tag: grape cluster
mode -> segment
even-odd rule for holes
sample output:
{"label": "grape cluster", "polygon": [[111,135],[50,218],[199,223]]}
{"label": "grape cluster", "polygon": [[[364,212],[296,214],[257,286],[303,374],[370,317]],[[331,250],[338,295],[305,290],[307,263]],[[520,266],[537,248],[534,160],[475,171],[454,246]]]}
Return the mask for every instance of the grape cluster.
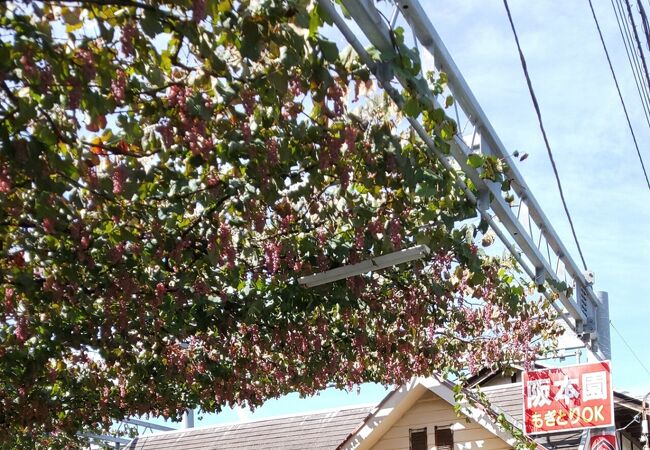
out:
{"label": "grape cluster", "polygon": [[388,232],[390,239],[391,243],[395,249],[399,249],[401,247],[402,239],[402,226],[401,222],[398,218],[394,218],[389,221],[388,228]]}
{"label": "grape cluster", "polygon": [[42,221],[42,226],[46,234],[54,234],[55,232],[55,220],[50,217],[45,217]]}
{"label": "grape cluster", "polygon": [[230,227],[226,224],[222,223],[219,228],[219,236],[222,250],[225,255],[225,259],[227,264],[227,267],[231,269],[235,267],[236,261],[236,251],[233,245],[232,239],[232,235]]}
{"label": "grape cluster", "polygon": [[164,145],[168,148],[174,143],[174,131],[172,125],[167,120],[160,124],[156,127],[156,131],[161,135]]}
{"label": "grape cluster", "polygon": [[135,55],[134,47],[134,43],[137,33],[137,28],[132,22],[128,22],[122,26],[120,40],[122,53],[127,57]]}
{"label": "grape cluster", "polygon": [[169,89],[167,96],[168,101],[170,106],[174,107],[178,107],[182,110],[184,110],[186,106],[187,98],[190,93],[189,89],[176,85],[172,85]]}
{"label": "grape cluster", "polygon": [[124,70],[118,69],[116,72],[115,78],[111,81],[111,90],[114,98],[119,104],[125,100],[127,76]]}
{"label": "grape cluster", "polygon": [[327,92],[328,97],[332,100],[334,108],[334,113],[336,116],[340,116],[344,113],[343,96],[343,92],[340,86],[336,84],[333,84],[328,87]]}
{"label": "grape cluster", "polygon": [[127,171],[126,167],[122,165],[117,165],[119,166],[115,167],[112,173],[113,193],[117,195],[121,194],[123,191],[124,185],[126,181],[127,175]]}
{"label": "grape cluster", "polygon": [[73,78],[69,80],[69,84],[71,88],[68,94],[67,104],[69,109],[75,109],[79,108],[82,94],[82,87],[80,82],[77,78]]}
{"label": "grape cluster", "polygon": [[302,88],[302,83],[299,77],[295,76],[290,80],[289,85],[290,93],[295,97],[297,97],[304,93],[303,86]]}
{"label": "grape cluster", "polygon": [[357,129],[352,127],[353,126],[347,126],[344,131],[344,141],[346,145],[348,151],[353,151],[355,148],[356,139],[358,134],[358,130]]}
{"label": "grape cluster", "polygon": [[279,161],[278,146],[278,142],[276,138],[272,138],[267,140],[267,157],[268,161],[271,166],[276,166]]}
{"label": "grape cluster", "polygon": [[15,292],[14,288],[9,287],[5,289],[4,307],[5,311],[5,315],[12,315],[15,309],[15,300],[14,296]]}
{"label": "grape cluster", "polygon": [[241,94],[241,98],[245,113],[249,116],[253,114],[255,106],[256,100],[254,94],[249,90],[244,90]]}
{"label": "grape cluster", "polygon": [[91,80],[95,78],[96,74],[96,66],[95,62],[94,55],[89,49],[82,48],[78,48],[76,51],[76,56],[80,61],[82,72],[84,76],[87,80]]}
{"label": "grape cluster", "polygon": [[243,139],[245,143],[249,143],[251,140],[252,135],[250,126],[248,122],[242,122],[241,125],[241,130]]}
{"label": "grape cluster", "polygon": [[198,24],[202,20],[206,17],[207,10],[206,9],[206,0],[192,0],[192,18],[194,22]]}
{"label": "grape cluster", "polygon": [[11,178],[8,167],[3,165],[0,169],[0,193],[9,193],[12,187]]}
{"label": "grape cluster", "polygon": [[30,335],[27,322],[27,318],[24,316],[20,316],[17,321],[17,323],[14,331],[14,335],[19,343],[23,343],[28,339]]}
{"label": "grape cluster", "polygon": [[32,57],[28,54],[23,54],[20,59],[20,63],[22,66],[22,71],[24,76],[28,79],[32,80],[38,78],[39,72],[38,68],[35,63]]}
{"label": "grape cluster", "polygon": [[39,78],[39,88],[41,93],[44,94],[48,93],[53,82],[54,78],[51,66],[46,64],[40,71]]}
{"label": "grape cluster", "polygon": [[156,284],[154,297],[153,306],[157,308],[162,302],[166,293],[167,293],[167,289],[164,283],[160,282]]}
{"label": "grape cluster", "polygon": [[280,257],[281,245],[276,242],[269,242],[264,246],[265,264],[265,269],[270,275],[274,275],[278,271],[280,267]]}

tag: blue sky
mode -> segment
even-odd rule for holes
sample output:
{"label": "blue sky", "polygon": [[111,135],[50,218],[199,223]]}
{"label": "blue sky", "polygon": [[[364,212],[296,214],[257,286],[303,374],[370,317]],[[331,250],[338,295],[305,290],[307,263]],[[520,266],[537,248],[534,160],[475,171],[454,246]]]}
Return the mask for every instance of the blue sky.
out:
{"label": "blue sky", "polygon": [[[645,283],[650,247],[647,225],[650,221],[650,196],[592,18],[587,0],[526,2],[511,0],[510,5],[562,181],[568,203],[588,266],[596,275],[595,289],[609,291],[611,320],[646,366],[650,368],[650,349],[644,343],[650,312],[649,288]],[[501,0],[457,2],[454,6],[437,0],[427,2],[430,17],[504,144],[512,151],[528,152],[531,157],[517,165],[549,219],[576,260],[577,254],[563,210],[520,65],[516,48]],[[646,164],[650,164],[649,128],[646,124],[610,2],[594,1],[595,6]],[[640,394],[650,390],[650,375],[633,356],[616,332],[612,330],[612,353],[614,384],[616,388]]]}
{"label": "blue sky", "polygon": [[[645,282],[650,276],[646,271],[650,264],[650,239],[647,230],[650,219],[650,197],[591,15],[587,0],[559,1],[510,0],[510,5],[562,181],[566,197],[589,269],[596,273],[595,289],[609,292],[611,320],[645,365],[650,368],[650,348],[647,331],[650,318],[650,289]],[[509,150],[529,153],[529,158],[518,165],[531,190],[574,258],[578,257],[563,210],[523,75],[502,0],[464,0],[460,1],[422,0],[425,9],[501,139]],[[226,411],[217,415],[207,415],[197,426],[243,420],[364,403],[377,403],[387,393],[381,386],[363,385],[358,393],[329,390],[314,398],[300,399],[295,394],[271,401],[251,414],[247,410]],[[650,167],[650,130],[645,122],[610,2],[595,0],[595,6],[646,163]],[[650,390],[650,374],[635,358],[616,332],[611,330],[614,388],[642,394]]]}

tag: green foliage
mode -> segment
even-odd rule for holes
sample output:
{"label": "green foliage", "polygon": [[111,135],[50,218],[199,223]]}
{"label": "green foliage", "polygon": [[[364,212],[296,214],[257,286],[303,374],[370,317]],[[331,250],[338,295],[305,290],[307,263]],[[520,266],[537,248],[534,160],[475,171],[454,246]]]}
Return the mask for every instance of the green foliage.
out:
{"label": "green foliage", "polygon": [[[400,126],[401,117],[376,88],[366,68],[319,33],[327,18],[308,0],[121,2],[2,2],[0,33],[0,291],[5,305],[0,322],[0,445],[10,447],[63,447],[77,441],[76,431],[109,426],[112,420],[149,413],[177,418],[187,406],[215,412],[228,405],[255,405],[291,391],[309,395],[331,384],[343,387],[370,380],[391,384],[436,371],[457,376],[492,362],[531,358],[541,347],[532,337],[551,335],[548,304],[524,301],[526,293],[502,270],[504,262],[481,253],[464,223],[477,215],[448,172],[429,156],[424,144]],[[298,285],[297,278],[416,244],[428,244],[433,254],[423,261],[309,290]],[[455,122],[417,98],[409,115],[421,116],[443,153],[457,130]],[[416,52],[405,48],[398,33],[401,50],[392,70],[411,78],[420,70]],[[501,179],[499,162],[485,158],[482,166],[488,179]],[[442,92],[445,76],[430,82],[436,95]]]}

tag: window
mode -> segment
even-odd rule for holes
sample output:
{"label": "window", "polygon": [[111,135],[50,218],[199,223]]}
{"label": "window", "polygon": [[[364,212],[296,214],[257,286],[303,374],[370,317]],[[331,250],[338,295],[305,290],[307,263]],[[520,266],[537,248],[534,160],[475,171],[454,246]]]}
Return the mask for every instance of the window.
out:
{"label": "window", "polygon": [[418,429],[409,429],[410,441],[410,450],[428,450],[427,443],[427,428],[420,428]]}
{"label": "window", "polygon": [[448,427],[435,427],[435,440],[436,450],[453,450],[454,443],[453,438],[453,432],[451,428],[447,426]]}

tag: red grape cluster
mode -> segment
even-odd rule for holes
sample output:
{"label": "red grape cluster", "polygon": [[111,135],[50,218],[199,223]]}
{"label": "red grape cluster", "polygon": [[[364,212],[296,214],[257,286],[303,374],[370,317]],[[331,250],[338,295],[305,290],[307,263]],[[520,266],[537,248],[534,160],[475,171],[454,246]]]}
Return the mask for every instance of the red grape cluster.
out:
{"label": "red grape cluster", "polygon": [[244,90],[241,94],[241,98],[245,113],[249,116],[253,114],[255,106],[256,100],[254,94],[249,90]]}
{"label": "red grape cluster", "polygon": [[125,99],[127,76],[124,70],[118,68],[115,78],[111,82],[111,88],[113,96],[118,103],[122,103]]}
{"label": "red grape cluster", "polygon": [[156,131],[161,135],[164,145],[168,148],[174,143],[174,131],[172,126],[169,121],[165,121],[156,127]]}
{"label": "red grape cluster", "polygon": [[22,66],[22,71],[24,76],[28,79],[32,80],[38,78],[39,70],[30,54],[23,54],[20,59],[20,62]]}
{"label": "red grape cluster", "polygon": [[250,126],[248,122],[242,122],[240,127],[242,134],[243,139],[245,143],[249,143],[251,140],[252,135],[251,132]]}
{"label": "red grape cluster", "polygon": [[236,264],[236,251],[233,245],[231,232],[230,227],[226,224],[222,223],[219,228],[219,236],[222,250],[225,254],[226,263],[229,269],[233,269]]}
{"label": "red grape cluster", "polygon": [[356,139],[358,134],[358,130],[350,126],[347,126],[344,131],[344,141],[347,147],[348,152],[349,151],[353,151],[355,148]]}
{"label": "red grape cluster", "polygon": [[169,92],[167,98],[170,106],[174,107],[178,107],[182,110],[185,110],[188,95],[192,92],[189,89],[181,86],[173,85],[169,88]]}
{"label": "red grape cluster", "polygon": [[340,182],[340,187],[342,191],[346,191],[349,185],[351,177],[351,172],[350,167],[344,164],[340,164],[337,166]]}
{"label": "red grape cluster", "polygon": [[343,91],[338,84],[333,84],[328,87],[327,94],[329,98],[333,101],[334,109],[334,114],[337,116],[341,116],[344,111],[343,98],[342,100],[343,95]]}
{"label": "red grape cluster", "polygon": [[289,83],[289,87],[291,94],[295,97],[297,97],[303,93],[304,91],[302,87],[302,83],[299,77],[297,76],[296,76],[291,79]]}
{"label": "red grape cluster", "polygon": [[68,105],[69,109],[75,109],[79,108],[82,92],[82,87],[80,81],[76,78],[72,78],[68,81],[71,88],[68,94]]}
{"label": "red grape cluster", "polygon": [[0,193],[9,193],[12,187],[11,178],[8,167],[3,165],[0,169]]}
{"label": "red grape cluster", "polygon": [[192,18],[194,22],[198,24],[202,20],[206,17],[206,0],[192,0]]}
{"label": "red grape cluster", "polygon": [[122,52],[127,57],[135,55],[134,48],[134,44],[135,38],[137,34],[137,28],[132,22],[128,22],[122,26],[120,40]]}
{"label": "red grape cluster", "polygon": [[369,223],[368,225],[368,229],[375,237],[379,234],[383,232],[384,228],[382,219],[379,217]]}
{"label": "red grape cluster", "polygon": [[6,288],[5,292],[4,307],[5,311],[5,315],[12,315],[15,309],[14,288],[8,287],[10,288]]}
{"label": "red grape cluster", "polygon": [[82,48],[78,48],[76,51],[76,56],[80,61],[82,72],[87,80],[91,80],[95,78],[96,74],[96,66],[94,58],[94,54],[88,49]]}
{"label": "red grape cluster", "polygon": [[40,81],[39,88],[41,93],[44,94],[48,93],[53,82],[54,77],[53,75],[51,66],[46,64],[40,71],[39,77],[39,83]]}
{"label": "red grape cluster", "polygon": [[401,232],[402,230],[402,226],[401,222],[398,218],[394,218],[389,221],[388,227],[388,232],[390,239],[391,243],[395,249],[400,249],[402,241],[402,236]]}
{"label": "red grape cluster", "polygon": [[268,161],[271,166],[276,166],[279,161],[278,146],[278,140],[274,137],[267,140],[267,157]]}
{"label": "red grape cluster", "polygon": [[276,242],[269,242],[264,246],[265,264],[266,271],[271,275],[273,275],[279,270],[280,266],[280,255],[281,245]]}
{"label": "red grape cluster", "polygon": [[54,234],[55,232],[55,220],[50,217],[45,217],[42,221],[42,226],[44,230],[47,234]]}
{"label": "red grape cluster", "polygon": [[122,194],[124,186],[127,176],[127,168],[123,165],[119,165],[115,167],[112,173],[113,193],[117,195]]}
{"label": "red grape cluster", "polygon": [[24,316],[20,316],[17,321],[16,326],[14,332],[16,339],[19,343],[23,343],[28,339],[30,335],[27,322],[27,318]]}

